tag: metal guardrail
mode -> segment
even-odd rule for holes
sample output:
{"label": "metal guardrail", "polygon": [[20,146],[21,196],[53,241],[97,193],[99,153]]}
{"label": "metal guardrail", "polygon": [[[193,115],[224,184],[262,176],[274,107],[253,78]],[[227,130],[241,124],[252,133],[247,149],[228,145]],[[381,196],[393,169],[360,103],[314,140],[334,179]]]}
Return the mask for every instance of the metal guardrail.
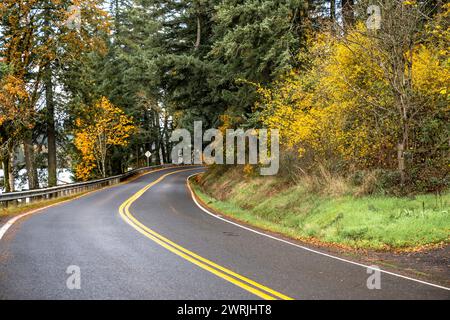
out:
{"label": "metal guardrail", "polygon": [[165,167],[169,167],[172,165],[155,165],[157,166],[152,166],[134,169],[122,174],[110,177],[84,182],[73,183],[69,184],[46,188],[14,192],[4,193],[0,195],[0,206],[7,207],[10,203],[14,202],[18,204],[24,202],[28,203],[37,200],[48,199],[66,196],[107,186],[116,184],[132,176],[148,171]]}

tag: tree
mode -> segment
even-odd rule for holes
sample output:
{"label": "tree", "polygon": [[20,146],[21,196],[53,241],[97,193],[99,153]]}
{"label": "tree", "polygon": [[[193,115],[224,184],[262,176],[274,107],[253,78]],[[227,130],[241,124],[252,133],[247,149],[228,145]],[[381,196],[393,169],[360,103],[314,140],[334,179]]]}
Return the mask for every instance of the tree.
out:
{"label": "tree", "polygon": [[[42,34],[45,39],[51,39],[47,44],[48,49],[43,72],[43,78],[45,94],[46,108],[46,114],[45,118],[48,150],[48,186],[54,186],[57,182],[56,132],[55,117],[54,85],[55,69],[57,68],[61,69],[73,59],[78,59],[84,51],[90,51],[101,41],[98,36],[102,32],[106,31],[107,26],[107,22],[105,18],[105,13],[99,6],[102,1],[96,0],[83,1],[78,4],[78,9],[83,17],[78,26],[70,29],[66,22],[70,15],[76,13],[68,11],[73,2],[71,1],[61,1],[47,0],[42,2],[44,6],[43,11]],[[94,28],[95,32],[91,31]]]}
{"label": "tree", "polygon": [[[114,154],[113,173],[119,173],[125,168],[132,166],[138,167],[145,164],[143,153],[147,150],[152,151],[158,164],[162,160],[167,160],[166,148],[163,139],[165,123],[163,116],[167,110],[167,106],[163,102],[161,84],[161,69],[158,64],[160,57],[164,54],[160,31],[160,23],[154,19],[154,10],[149,1],[135,1],[132,6],[125,1],[114,2],[114,32],[111,38],[107,40],[108,45],[105,55],[91,55],[84,61],[74,66],[74,77],[71,77],[71,91],[83,96],[90,96],[82,99],[85,103],[105,94],[113,104],[118,105],[128,114],[132,116],[139,128],[139,134],[132,136],[127,147],[114,148]],[[78,74],[79,69],[83,70],[83,75]],[[163,158],[160,160],[160,149]]]}
{"label": "tree", "polygon": [[1,150],[0,157],[2,161],[2,165],[4,174],[4,186],[6,192],[14,191],[14,184],[12,172],[13,155],[13,151],[17,143],[17,139],[20,137],[23,130],[32,126],[31,119],[32,114],[27,102],[29,96],[24,83],[21,79],[12,74],[11,69],[5,64],[0,64],[0,140]]}
{"label": "tree", "polygon": [[270,87],[257,86],[260,97],[258,107],[265,125],[279,129],[284,146],[295,150],[299,158],[298,164],[306,171],[317,170],[319,164],[333,171],[340,170],[348,173],[351,169],[368,170],[381,170],[386,173],[385,179],[392,181],[390,187],[395,186],[401,194],[412,190],[429,191],[440,191],[448,185],[448,154],[449,150],[448,137],[448,83],[450,79],[450,69],[448,63],[448,18],[450,6],[446,6],[444,11],[419,29],[403,20],[403,31],[399,25],[394,29],[389,19],[411,19],[410,8],[393,8],[384,14],[393,16],[383,20],[388,30],[370,31],[360,21],[344,35],[320,34],[309,40],[308,51],[309,64],[306,70],[296,70]]}
{"label": "tree", "polygon": [[[62,69],[69,60],[75,59],[88,48],[97,47],[96,35],[100,30],[104,30],[105,22],[105,12],[100,9],[101,0],[75,1],[63,0],[42,0],[20,1],[4,0],[0,5],[1,24],[0,43],[0,54],[11,68],[13,75],[24,82],[29,94],[26,108],[35,111],[41,95],[45,90],[45,118],[48,152],[48,185],[56,185],[56,151],[55,105],[53,89],[55,77],[54,70],[58,68]],[[35,162],[33,137],[37,134],[31,128],[25,128],[21,137],[23,144],[29,184],[30,189],[38,187],[37,170]],[[83,17],[82,22],[77,30],[69,28],[66,22],[69,17],[68,7],[75,4],[79,6]]]}
{"label": "tree", "polygon": [[87,109],[85,113],[86,117],[85,119],[80,118],[76,120],[76,126],[74,144],[81,154],[81,159],[76,168],[76,174],[78,179],[87,180],[93,175],[96,168],[102,177],[106,177],[107,171],[106,160],[109,152],[112,146],[124,146],[128,144],[128,139],[135,129],[132,119],[124,114],[121,109],[112,105],[104,96],[91,107]]}
{"label": "tree", "polygon": [[354,6],[354,0],[341,0],[341,6],[343,22],[344,29],[347,30],[353,25],[355,21]]}
{"label": "tree", "polygon": [[[405,184],[407,179],[411,178],[411,169],[409,165],[412,159],[410,151],[413,147],[411,143],[411,133],[417,123],[418,117],[424,109],[426,102],[419,98],[414,87],[417,75],[413,73],[415,58],[415,53],[417,46],[426,40],[424,31],[426,23],[430,20],[433,10],[428,9],[428,1],[381,0],[378,3],[382,9],[381,16],[381,28],[375,31],[367,30],[358,30],[362,35],[361,39],[369,39],[363,43],[352,38],[348,45],[352,46],[356,45],[371,52],[369,56],[371,62],[379,66],[383,74],[383,78],[389,83],[390,93],[393,100],[393,107],[396,111],[395,116],[396,121],[399,125],[399,129],[396,134],[398,171],[400,175],[401,185]],[[362,11],[366,6],[366,2],[361,2],[358,9]]]}
{"label": "tree", "polygon": [[296,56],[298,50],[304,46],[306,31],[308,26],[307,9],[307,2],[300,0],[289,0],[279,1],[267,0],[263,1],[255,0],[248,1],[226,0],[219,3],[213,18],[214,24],[214,41],[209,55],[222,78],[221,82],[226,84],[220,91],[226,100],[228,106],[233,107],[238,115],[250,112],[255,99],[253,89],[245,85],[239,85],[235,80],[242,79],[267,85],[278,77],[288,72],[297,63]]}
{"label": "tree", "polygon": [[[45,45],[39,43],[38,36],[39,31],[36,27],[36,22],[39,18],[33,7],[39,2],[35,0],[22,3],[9,0],[0,2],[1,29],[0,38],[0,55],[10,70],[10,76],[21,82],[28,93],[27,99],[14,100],[14,104],[4,105],[4,107],[18,108],[27,111],[23,114],[30,115],[34,114],[34,107],[39,97],[39,91],[41,83],[41,79],[37,75],[42,68],[42,57],[45,53]],[[29,186],[30,189],[38,187],[37,175],[37,171],[34,165],[33,156],[34,150],[30,147],[31,139],[31,133],[30,131],[34,124],[30,116],[29,126],[13,125],[11,130],[3,130],[2,134],[9,135],[3,137],[3,143],[7,143],[13,138],[22,140],[25,153]],[[10,136],[13,132],[14,136]]]}

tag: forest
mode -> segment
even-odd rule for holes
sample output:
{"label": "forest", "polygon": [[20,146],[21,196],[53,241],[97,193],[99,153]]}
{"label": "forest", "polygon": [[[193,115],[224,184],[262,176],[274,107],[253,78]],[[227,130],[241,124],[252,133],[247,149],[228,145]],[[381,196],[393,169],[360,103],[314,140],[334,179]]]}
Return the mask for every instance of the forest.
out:
{"label": "forest", "polygon": [[[322,181],[329,177],[343,177],[347,183],[357,186],[358,194],[387,194],[444,193],[449,186],[450,116],[449,4],[439,0],[181,0],[1,0],[0,7],[0,154],[3,172],[2,187],[4,192],[15,191],[19,180],[29,189],[58,185],[61,170],[68,170],[78,182],[112,175],[146,165],[145,151],[152,151],[151,164],[169,163],[172,144],[169,140],[171,131],[177,128],[193,129],[193,121],[202,120],[204,128],[271,128],[280,130],[281,143],[280,176],[291,184],[305,177]],[[242,167],[242,174],[250,176],[256,172],[254,164]]]}

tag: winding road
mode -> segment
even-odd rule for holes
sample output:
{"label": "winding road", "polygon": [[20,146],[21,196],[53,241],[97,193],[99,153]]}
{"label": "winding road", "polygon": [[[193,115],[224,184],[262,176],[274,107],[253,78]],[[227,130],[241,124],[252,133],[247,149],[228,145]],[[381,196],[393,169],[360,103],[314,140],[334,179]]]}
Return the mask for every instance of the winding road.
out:
{"label": "winding road", "polygon": [[[191,167],[187,168],[169,168],[152,172],[125,183],[93,192],[81,197],[43,210],[20,220],[11,227],[0,241],[0,299],[239,299],[450,299],[449,289],[384,272],[380,274],[380,289],[368,289],[367,280],[371,275],[367,267],[255,232],[226,221],[203,210],[195,203],[186,184],[187,177],[203,169]],[[69,289],[67,283],[69,265],[79,268],[80,289]]]}

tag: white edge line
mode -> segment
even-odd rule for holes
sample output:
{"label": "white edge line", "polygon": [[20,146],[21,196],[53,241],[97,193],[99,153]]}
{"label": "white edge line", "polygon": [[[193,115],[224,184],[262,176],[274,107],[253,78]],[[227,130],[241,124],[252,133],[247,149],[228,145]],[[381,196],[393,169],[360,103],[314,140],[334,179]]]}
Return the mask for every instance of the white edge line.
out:
{"label": "white edge line", "polygon": [[0,241],[11,226],[16,222],[22,218],[26,216],[31,215],[43,210],[53,207],[81,198],[90,194],[108,187],[104,187],[102,188],[96,189],[79,195],[75,195],[75,197],[64,200],[59,202],[53,203],[44,207],[39,208],[23,213],[8,220],[0,229]]}
{"label": "white edge line", "polygon": [[[17,221],[23,217],[34,214],[35,213],[39,211],[47,209],[56,205],[54,204],[47,206],[23,213],[8,220],[0,229],[0,241],[6,233],[9,228]],[[65,201],[61,202],[56,203],[59,204],[65,202]]]}
{"label": "white edge line", "polygon": [[108,186],[104,187],[90,191],[87,192],[79,195],[76,195],[72,198],[67,199],[59,202],[53,203],[44,207],[39,208],[23,213],[8,220],[0,229],[0,241],[11,226],[16,222],[22,218],[26,216],[31,215],[43,210],[60,205],[61,204],[75,200],[81,198],[90,194],[101,190],[110,187]]}
{"label": "white edge line", "polygon": [[[195,176],[201,173],[196,173],[187,177],[187,185],[191,194],[191,196],[196,205],[203,211],[209,215],[221,220],[239,227],[252,232],[287,244],[321,255],[338,260],[362,267],[369,269],[373,269],[373,266],[370,266],[342,258],[312,249],[289,241],[261,232],[234,222],[219,216],[211,212],[205,208],[200,204],[198,202],[189,183],[189,179],[194,176]],[[438,288],[450,291],[450,288],[438,285],[406,276],[392,272],[384,270],[380,268],[379,271],[391,275],[412,281]]]}
{"label": "white edge line", "polygon": [[[103,187],[88,192],[63,201],[54,203],[47,206],[35,209],[31,211],[28,211],[12,218],[7,221],[0,229],[0,241],[11,226],[20,219],[24,217],[49,208],[55,206],[77,199],[100,190],[105,189],[105,187]],[[166,167],[168,168],[164,168],[148,171],[150,172],[145,172],[144,175],[154,172],[161,171],[167,169],[174,168],[172,167]],[[120,185],[122,182],[121,183],[114,185],[112,185],[112,187]],[[107,189],[109,186],[106,187]]]}

